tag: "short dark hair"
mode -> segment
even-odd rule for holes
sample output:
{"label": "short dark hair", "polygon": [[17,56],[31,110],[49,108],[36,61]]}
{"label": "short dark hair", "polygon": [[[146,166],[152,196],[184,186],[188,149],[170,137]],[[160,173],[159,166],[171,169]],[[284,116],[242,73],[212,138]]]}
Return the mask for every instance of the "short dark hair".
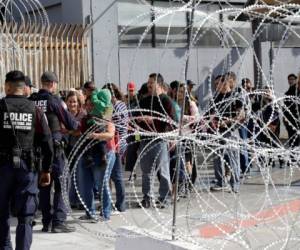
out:
{"label": "short dark hair", "polygon": [[138,92],[138,96],[147,95],[148,94],[148,90],[147,83],[146,83],[142,84],[142,85]]}
{"label": "short dark hair", "polygon": [[174,82],[173,80],[170,84],[170,88],[173,89],[171,90],[178,89],[180,85],[180,82],[176,80]]}
{"label": "short dark hair", "polygon": [[245,87],[246,83],[251,82],[249,78],[243,78],[241,84],[243,88]]}
{"label": "short dark hair", "polygon": [[223,75],[218,75],[214,78],[214,82],[215,81],[221,78]]}
{"label": "short dark hair", "polygon": [[93,90],[96,89],[95,84],[93,81],[88,81],[84,83],[83,88],[84,89],[89,89]]}
{"label": "short dark hair", "polygon": [[23,72],[16,70],[13,71],[11,71],[6,74],[5,83],[16,83],[23,82],[25,86],[25,76]]}
{"label": "short dark hair", "polygon": [[164,80],[163,76],[159,73],[151,73],[149,76],[149,78],[154,78],[157,82],[159,85],[163,86],[164,82]]}
{"label": "short dark hair", "polygon": [[288,80],[291,76],[292,77],[296,79],[297,79],[297,76],[294,74],[292,73],[288,75]]}

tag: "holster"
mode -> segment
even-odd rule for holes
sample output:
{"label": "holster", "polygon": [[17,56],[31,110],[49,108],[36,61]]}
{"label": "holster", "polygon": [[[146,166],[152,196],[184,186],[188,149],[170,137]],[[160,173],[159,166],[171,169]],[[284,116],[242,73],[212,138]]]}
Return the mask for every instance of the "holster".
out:
{"label": "holster", "polygon": [[64,149],[65,145],[63,141],[54,140],[53,142],[55,157],[57,157],[61,156],[62,153],[64,153]]}
{"label": "holster", "polygon": [[35,154],[35,168],[37,172],[41,172],[42,168],[42,152],[40,147],[38,147],[37,149],[36,147]]}

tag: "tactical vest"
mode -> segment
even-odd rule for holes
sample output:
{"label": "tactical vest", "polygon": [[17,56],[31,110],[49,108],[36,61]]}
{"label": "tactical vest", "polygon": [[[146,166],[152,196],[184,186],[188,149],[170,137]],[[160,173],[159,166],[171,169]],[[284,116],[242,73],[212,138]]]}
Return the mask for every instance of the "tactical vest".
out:
{"label": "tactical vest", "polygon": [[23,150],[32,150],[34,145],[34,141],[36,118],[36,108],[33,102],[30,101],[25,98],[20,97],[16,98],[13,97],[9,98],[5,98],[0,101],[0,149],[3,149],[5,151],[9,151],[14,148],[19,147]]}
{"label": "tactical vest", "polygon": [[57,116],[49,107],[51,104],[51,102],[55,102],[56,101],[53,96],[49,94],[47,95],[41,95],[38,93],[31,95],[30,99],[34,101],[36,106],[40,108],[45,114],[47,118],[49,127],[51,131],[52,132],[56,132],[61,130],[60,124],[59,120]]}

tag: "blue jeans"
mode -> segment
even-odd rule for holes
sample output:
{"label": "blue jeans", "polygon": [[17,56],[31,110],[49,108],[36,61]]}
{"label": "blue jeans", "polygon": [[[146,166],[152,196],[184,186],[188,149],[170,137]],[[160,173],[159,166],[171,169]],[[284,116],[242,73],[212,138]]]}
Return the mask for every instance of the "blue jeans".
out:
{"label": "blue jeans", "polygon": [[[250,172],[249,157],[248,151],[246,146],[244,146],[241,148],[240,159],[240,165],[241,171],[242,173],[246,173]],[[248,139],[248,131],[247,127],[241,127],[239,130],[239,134],[242,140],[245,141]]]}
{"label": "blue jeans", "polygon": [[109,187],[109,181],[111,173],[115,160],[115,153],[112,151],[106,153],[107,159],[107,164],[106,168],[99,167],[100,154],[94,156],[94,165],[90,166],[86,166],[84,158],[83,160],[83,164],[79,166],[78,174],[79,176],[79,186],[80,194],[84,202],[88,209],[87,214],[88,215],[92,216],[96,214],[95,204],[94,199],[94,194],[93,190],[95,186],[99,187],[100,195],[102,202],[102,212],[104,219],[109,219],[111,211],[111,197]]}
{"label": "blue jeans", "polygon": [[[224,177],[228,174],[226,173],[227,171],[230,175],[230,179],[229,181],[231,186],[233,190],[237,191],[239,190],[240,180],[239,154],[237,149],[233,148],[229,145],[224,145],[224,148],[217,150],[217,155],[214,160],[214,166],[215,176],[217,180],[217,185],[219,186],[223,186],[225,185],[227,181]],[[234,136],[233,138],[229,133],[224,135],[224,137],[230,139],[234,140]]]}
{"label": "blue jeans", "polygon": [[116,207],[118,211],[122,212],[126,210],[125,199],[125,186],[123,178],[123,174],[121,161],[119,153],[116,153],[116,157],[114,165],[112,170],[111,177],[115,185],[116,193],[116,202],[115,207]]}
{"label": "blue jeans", "polygon": [[142,191],[145,199],[150,199],[151,193],[151,178],[155,178],[155,170],[158,169],[160,174],[159,195],[159,200],[163,201],[168,199],[171,194],[170,165],[170,159],[168,150],[167,146],[167,142],[163,141],[156,141],[151,143],[146,141],[142,141],[140,145],[141,149],[142,155],[140,159],[140,164],[142,172]]}

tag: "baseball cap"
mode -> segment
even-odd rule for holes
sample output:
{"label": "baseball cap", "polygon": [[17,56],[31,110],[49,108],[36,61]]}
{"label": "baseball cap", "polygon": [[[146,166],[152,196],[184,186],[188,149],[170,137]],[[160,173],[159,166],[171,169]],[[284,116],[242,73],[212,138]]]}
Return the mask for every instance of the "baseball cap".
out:
{"label": "baseball cap", "polygon": [[23,72],[16,70],[12,71],[11,71],[6,74],[5,82],[7,83],[9,82],[15,85],[15,86],[22,87],[25,85],[25,74],[24,76]]}
{"label": "baseball cap", "polygon": [[135,83],[133,82],[129,82],[127,85],[127,89],[130,90],[135,90]]}
{"label": "baseball cap", "polygon": [[41,82],[54,82],[58,83],[58,79],[57,75],[53,72],[50,71],[46,71],[46,73],[45,71],[41,77]]}
{"label": "baseball cap", "polygon": [[193,85],[191,86],[197,85],[191,80],[187,80],[187,85]]}

